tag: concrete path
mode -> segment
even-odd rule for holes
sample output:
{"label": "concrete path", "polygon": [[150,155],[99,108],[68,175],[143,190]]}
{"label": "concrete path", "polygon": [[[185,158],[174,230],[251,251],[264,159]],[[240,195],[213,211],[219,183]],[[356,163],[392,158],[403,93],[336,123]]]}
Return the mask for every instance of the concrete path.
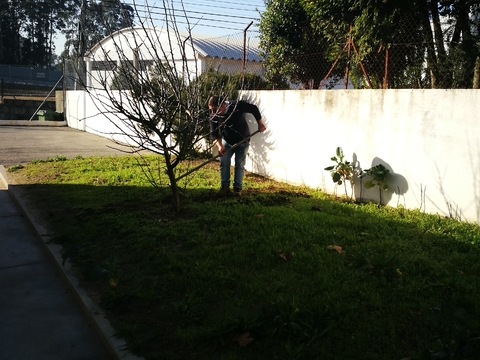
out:
{"label": "concrete path", "polygon": [[52,263],[29,224],[10,196],[3,181],[0,180],[0,320],[0,358],[4,360],[29,360],[33,359],[64,360],[111,359],[99,336],[95,333],[67,288],[55,271]]}
{"label": "concrete path", "polygon": [[27,163],[32,160],[44,160],[48,158],[53,158],[57,156],[64,156],[68,158],[73,158],[79,155],[90,156],[125,155],[121,150],[125,151],[128,149],[117,145],[110,139],[93,134],[84,132],[67,127],[45,127],[23,126],[0,126],[0,165],[7,167],[15,165]]}
{"label": "concrete path", "polygon": [[110,139],[64,127],[22,127],[0,126],[0,360],[92,360],[115,359],[130,360],[141,359],[125,351],[126,345],[124,340],[116,338],[114,330],[104,316],[98,304],[93,303],[83,289],[79,286],[68,262],[62,267],[61,246],[48,243],[49,237],[45,230],[37,223],[33,214],[13,185],[9,184],[6,167],[62,155],[71,158],[77,156],[126,155],[114,148],[115,144]]}

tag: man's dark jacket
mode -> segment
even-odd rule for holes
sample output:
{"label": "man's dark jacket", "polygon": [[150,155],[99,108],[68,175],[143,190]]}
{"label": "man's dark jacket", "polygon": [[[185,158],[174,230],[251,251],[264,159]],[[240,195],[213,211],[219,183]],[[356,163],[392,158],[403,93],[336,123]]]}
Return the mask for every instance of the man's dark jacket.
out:
{"label": "man's dark jacket", "polygon": [[234,101],[226,101],[226,110],[224,114],[215,114],[210,117],[210,132],[212,140],[223,138],[228,144],[233,145],[241,141],[250,136],[249,127],[244,115],[248,113],[252,114],[257,121],[261,119],[261,115],[257,106],[243,101]]}

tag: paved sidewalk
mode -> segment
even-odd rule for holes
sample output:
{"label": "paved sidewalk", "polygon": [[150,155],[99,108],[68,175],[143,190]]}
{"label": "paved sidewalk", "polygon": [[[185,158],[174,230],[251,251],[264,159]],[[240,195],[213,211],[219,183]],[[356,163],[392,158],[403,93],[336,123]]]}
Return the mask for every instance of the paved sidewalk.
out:
{"label": "paved sidewalk", "polygon": [[105,346],[87,321],[81,310],[54,269],[52,263],[26,219],[19,210],[10,196],[2,179],[0,178],[0,333],[0,358],[4,360],[35,360],[111,359]]}
{"label": "paved sidewalk", "polygon": [[40,127],[18,126],[0,126],[0,165],[7,167],[20,164],[27,163],[32,160],[44,160],[48,158],[53,158],[57,156],[64,156],[69,159],[74,158],[79,155],[84,156],[104,156],[111,155],[124,156],[128,148],[117,145],[109,138],[77,130],[67,127]]}
{"label": "paved sidewalk", "polygon": [[69,261],[62,267],[61,246],[48,243],[49,237],[45,230],[39,225],[14,185],[7,184],[8,175],[5,168],[32,160],[63,155],[69,158],[77,156],[126,155],[116,149],[111,140],[95,135],[71,129],[66,127],[44,128],[0,126],[0,360],[99,360],[110,359],[133,360],[141,359],[126,351],[125,340],[116,338],[114,330],[104,316],[99,306],[93,302],[79,285],[78,280],[71,271]]}

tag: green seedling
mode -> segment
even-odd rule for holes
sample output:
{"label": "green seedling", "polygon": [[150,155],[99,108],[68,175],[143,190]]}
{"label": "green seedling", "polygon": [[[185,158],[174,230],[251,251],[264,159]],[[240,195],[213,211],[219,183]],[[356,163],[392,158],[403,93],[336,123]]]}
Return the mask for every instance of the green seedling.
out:
{"label": "green seedling", "polygon": [[335,162],[336,164],[325,168],[324,170],[330,171],[332,178],[333,182],[339,185],[344,185],[345,191],[345,195],[347,195],[347,191],[346,182],[349,181],[352,189],[351,198],[353,197],[353,187],[354,185],[353,180],[356,172],[355,165],[351,162],[346,160],[343,151],[341,147],[337,147],[336,152],[336,156],[331,157],[331,160]]}
{"label": "green seedling", "polygon": [[379,188],[379,196],[380,204],[382,204],[382,190],[387,191],[389,187],[386,181],[386,178],[389,173],[389,170],[385,168],[381,163],[369,169],[364,170],[360,176],[362,178],[366,176],[372,177],[364,183],[365,188],[369,189],[376,186]]}

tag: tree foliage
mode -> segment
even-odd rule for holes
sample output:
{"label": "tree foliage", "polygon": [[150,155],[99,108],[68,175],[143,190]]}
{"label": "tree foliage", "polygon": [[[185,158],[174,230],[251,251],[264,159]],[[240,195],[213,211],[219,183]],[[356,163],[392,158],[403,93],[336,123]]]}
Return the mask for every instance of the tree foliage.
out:
{"label": "tree foliage", "polygon": [[[80,15],[82,0],[45,0],[41,1],[29,0],[2,0],[0,4],[0,63],[6,64],[27,65],[35,67],[51,67],[53,63],[55,52],[63,49],[55,49],[54,39],[61,34],[65,34],[67,39],[67,50],[63,55],[74,56],[79,44],[79,37]],[[132,24],[134,15],[132,8],[118,0],[102,0],[96,1],[86,1],[84,34],[87,34],[85,41],[86,49],[101,39],[117,30]]]}
{"label": "tree foliage", "polygon": [[314,84],[318,84],[326,74],[325,66],[330,64],[325,55],[326,48],[324,35],[314,28],[311,16],[307,12],[301,0],[275,0],[266,2],[266,10],[261,14],[260,29],[260,46],[263,50],[264,64],[267,69],[266,78],[269,83],[276,88],[287,88],[289,83],[298,84],[305,88],[310,87]]}
{"label": "tree foliage", "polygon": [[66,29],[68,23],[72,22],[72,16],[70,15],[75,7],[75,0],[46,0],[42,1],[26,0],[4,1],[0,2],[0,63],[48,67],[51,66],[55,49],[54,44],[55,35],[60,31]]}
{"label": "tree foliage", "polygon": [[[309,81],[318,84],[312,69],[316,67],[318,73],[324,75],[329,63],[336,61],[335,70],[328,76],[339,78],[348,67],[350,79],[359,87],[365,85],[365,76],[360,61],[375,88],[401,88],[406,87],[457,88],[480,87],[480,60],[479,55],[480,33],[479,11],[480,1],[476,0],[346,0],[342,1],[322,0],[268,0],[260,21],[261,44],[266,60],[267,78],[273,81],[280,79],[295,83]],[[305,64],[303,60],[313,53],[316,60]],[[343,51],[351,38],[354,49],[347,47],[349,52]],[[358,50],[358,55],[352,51]]]}
{"label": "tree foliage", "polygon": [[[65,32],[66,38],[65,48],[62,56],[68,58],[76,58],[81,47],[86,50],[92,47],[101,40],[116,31],[133,25],[135,16],[135,11],[133,7],[119,0],[98,0],[87,2],[84,15],[85,19],[83,30],[81,29],[83,36],[80,38],[77,24],[68,28]],[[81,8],[79,7],[74,15],[80,17]],[[74,0],[80,3],[81,0]]]}
{"label": "tree foliage", "polygon": [[243,78],[241,73],[230,74],[226,73],[221,73],[210,67],[207,71],[201,74],[192,82],[192,86],[199,86],[202,98],[207,101],[210,96],[217,95],[227,99],[237,99],[242,86],[244,90],[254,90],[269,89],[268,83],[261,76],[250,73],[246,73]]}

